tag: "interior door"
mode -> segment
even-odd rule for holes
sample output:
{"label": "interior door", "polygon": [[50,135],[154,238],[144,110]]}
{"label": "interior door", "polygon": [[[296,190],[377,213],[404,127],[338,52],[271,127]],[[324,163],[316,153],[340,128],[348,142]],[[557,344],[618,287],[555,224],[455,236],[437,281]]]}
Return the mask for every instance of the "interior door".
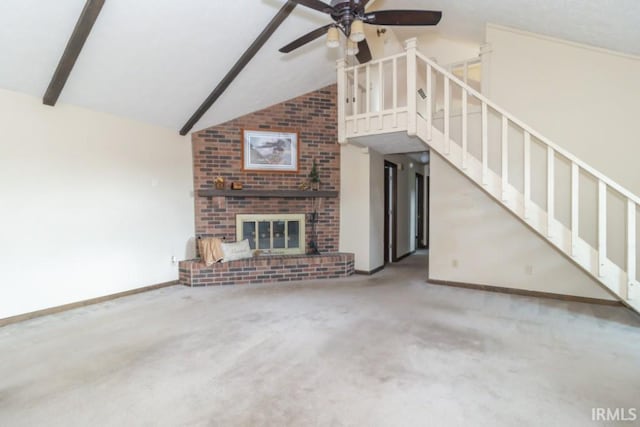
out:
{"label": "interior door", "polygon": [[425,220],[424,213],[425,209],[424,200],[424,177],[422,174],[416,173],[416,237],[416,241],[415,248],[424,248],[426,243],[425,240]]}
{"label": "interior door", "polygon": [[396,237],[397,223],[396,213],[397,211],[397,165],[391,162],[385,161],[384,188],[384,257],[385,263],[397,261],[397,241]]}
{"label": "interior door", "polygon": [[430,176],[426,176],[426,201],[425,206],[426,204],[425,217],[425,247],[429,250],[430,230]]}

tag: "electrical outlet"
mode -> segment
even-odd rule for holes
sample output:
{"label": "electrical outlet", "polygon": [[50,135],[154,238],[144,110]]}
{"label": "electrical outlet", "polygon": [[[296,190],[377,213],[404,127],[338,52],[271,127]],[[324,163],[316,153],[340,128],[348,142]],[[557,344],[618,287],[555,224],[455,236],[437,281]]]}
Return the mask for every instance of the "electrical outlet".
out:
{"label": "electrical outlet", "polygon": [[176,256],[172,256],[171,259],[172,264],[176,264],[177,262],[177,258]]}

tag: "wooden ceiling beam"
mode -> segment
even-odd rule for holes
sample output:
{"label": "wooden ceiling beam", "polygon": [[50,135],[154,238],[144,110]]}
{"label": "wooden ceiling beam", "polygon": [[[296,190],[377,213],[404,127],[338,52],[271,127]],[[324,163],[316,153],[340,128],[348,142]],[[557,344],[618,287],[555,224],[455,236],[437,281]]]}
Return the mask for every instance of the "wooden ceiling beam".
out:
{"label": "wooden ceiling beam", "polygon": [[104,4],[105,0],[87,0],[64,51],[43,98],[43,104],[51,106],[55,105],[63,89],[83,47],[102,8]]}
{"label": "wooden ceiling beam", "polygon": [[180,131],[180,135],[186,135],[226,90],[233,81],[282,23],[286,19],[296,6],[295,2],[289,0],[279,11],[255,40],[239,59],[211,93],[186,123]]}

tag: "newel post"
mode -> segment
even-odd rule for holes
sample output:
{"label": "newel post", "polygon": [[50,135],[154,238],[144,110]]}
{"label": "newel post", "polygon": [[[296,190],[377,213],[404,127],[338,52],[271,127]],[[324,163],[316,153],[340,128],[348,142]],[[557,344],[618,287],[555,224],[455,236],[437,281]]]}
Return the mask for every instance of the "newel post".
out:
{"label": "newel post", "polygon": [[407,111],[408,115],[407,122],[407,133],[411,136],[415,136],[417,132],[417,98],[416,85],[417,63],[416,58],[417,42],[417,38],[411,38],[405,41],[407,81]]}
{"label": "newel post", "polygon": [[340,58],[337,62],[337,109],[338,131],[338,142],[341,144],[346,143],[346,107],[345,103],[346,97],[346,74],[345,70],[346,66],[346,61]]}

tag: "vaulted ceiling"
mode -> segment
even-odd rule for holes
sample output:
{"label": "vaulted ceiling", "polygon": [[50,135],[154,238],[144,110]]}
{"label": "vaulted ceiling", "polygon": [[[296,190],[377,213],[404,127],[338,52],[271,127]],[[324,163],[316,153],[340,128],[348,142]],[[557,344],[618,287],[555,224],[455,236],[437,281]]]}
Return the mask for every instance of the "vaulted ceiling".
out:
{"label": "vaulted ceiling", "polygon": [[[134,0],[107,0],[64,89],[59,101],[176,129],[180,128],[283,5],[286,0]],[[640,54],[640,3],[636,0],[423,0],[377,0],[372,7],[383,9],[394,8],[437,9],[445,12],[441,24],[434,31],[446,37],[480,44],[483,40],[485,24],[491,22],[633,54]],[[321,13],[298,6],[194,129],[213,125],[335,82],[335,62],[341,52],[326,49],[320,39],[289,55],[280,54],[277,49],[298,36],[329,22]],[[0,87],[41,97],[45,91],[84,4],[84,0],[1,0],[0,5]],[[398,32],[401,38],[415,33],[415,29]]]}

